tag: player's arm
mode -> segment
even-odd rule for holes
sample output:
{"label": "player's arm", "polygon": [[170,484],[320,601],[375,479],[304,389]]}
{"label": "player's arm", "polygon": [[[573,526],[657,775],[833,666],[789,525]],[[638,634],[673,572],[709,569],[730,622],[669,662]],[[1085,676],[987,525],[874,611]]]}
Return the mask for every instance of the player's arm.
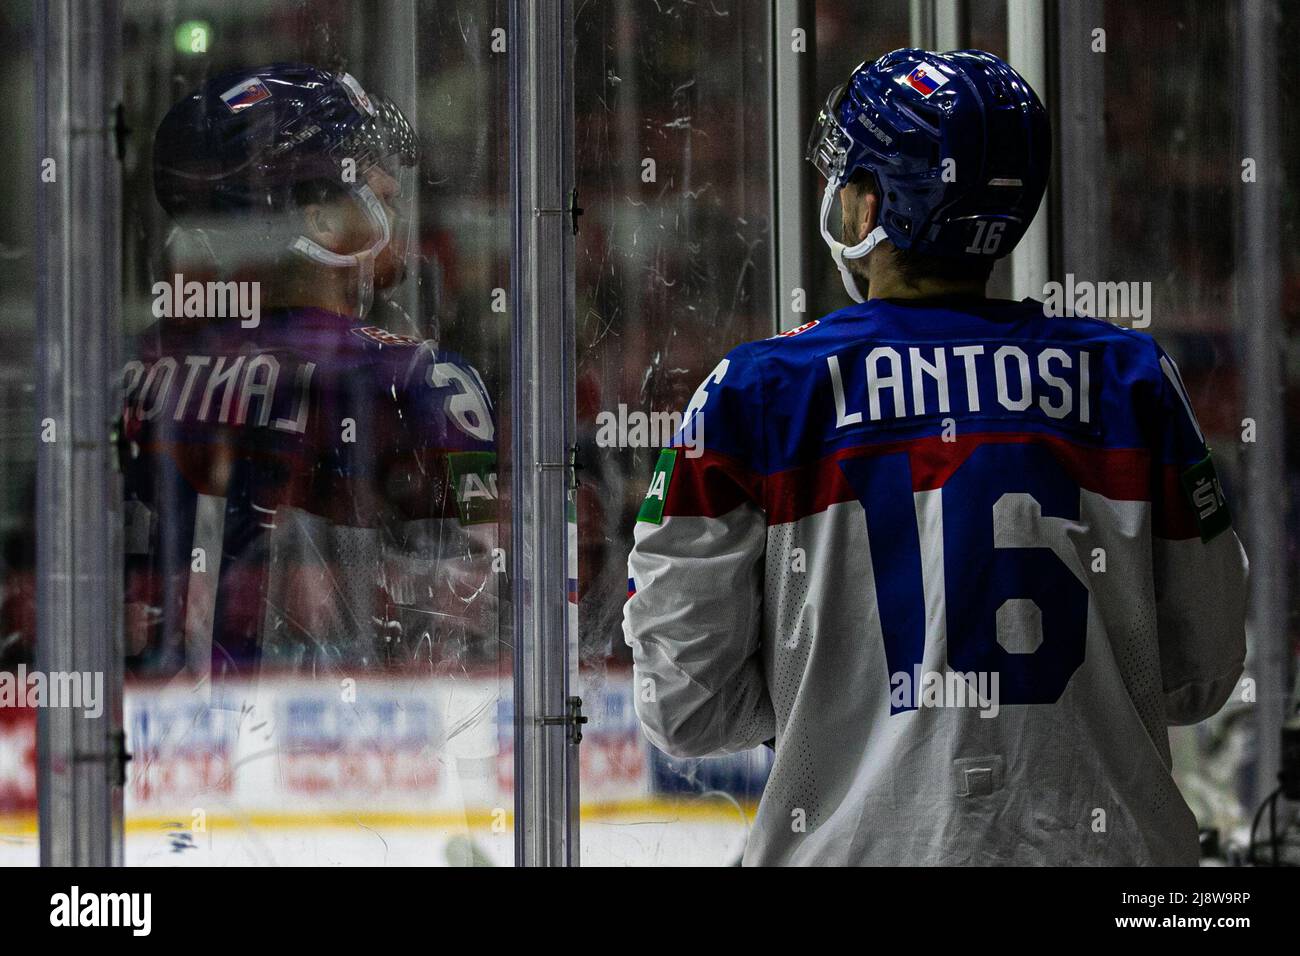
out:
{"label": "player's arm", "polygon": [[682,757],[741,751],[760,745],[775,735],[775,719],[759,656],[766,521],[761,505],[760,441],[761,385],[739,349],[717,366],[693,396],[674,446],[662,451],[634,529],[635,544],[629,558],[629,598],[624,610],[624,635],[634,654],[634,693],[638,716],[649,739],[662,751]]}
{"label": "player's arm", "polygon": [[422,621],[432,635],[462,634],[478,638],[494,630],[497,614],[497,575],[493,567],[497,544],[497,464],[495,448],[496,423],[490,398],[478,372],[457,356],[422,347],[400,372],[400,387],[395,391],[401,436],[386,472],[385,496],[399,518],[390,524],[385,542],[385,590],[390,601],[411,621]]}
{"label": "player's arm", "polygon": [[1155,444],[1156,492],[1153,504],[1153,553],[1158,635],[1167,720],[1171,724],[1191,724],[1210,717],[1224,705],[1243,672],[1246,651],[1245,626],[1247,559],[1230,521],[1227,505],[1207,445],[1174,362],[1157,347],[1159,370],[1157,434]]}

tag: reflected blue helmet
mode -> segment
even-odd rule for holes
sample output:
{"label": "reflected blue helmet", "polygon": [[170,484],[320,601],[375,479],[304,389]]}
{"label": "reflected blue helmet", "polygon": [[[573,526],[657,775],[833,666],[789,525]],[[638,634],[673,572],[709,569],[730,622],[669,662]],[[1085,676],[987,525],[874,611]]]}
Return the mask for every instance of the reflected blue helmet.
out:
{"label": "reflected blue helmet", "polygon": [[[930,52],[919,49],[900,49],[855,69],[848,82],[831,93],[813,128],[806,155],[827,180],[821,228],[855,298],[843,259],[862,257],[886,237],[899,249],[948,258],[999,258],[1009,253],[1024,235],[1041,202],[1050,170],[1050,124],[1046,110],[1028,83],[999,57],[980,51]],[[846,248],[830,235],[827,222],[833,195],[859,170],[872,176],[882,201],[876,231],[856,247]]]}
{"label": "reflected blue helmet", "polygon": [[285,62],[217,75],[170,108],[155,134],[153,154],[154,189],[159,202],[173,218],[282,209],[292,204],[294,188],[308,181],[339,182],[342,159],[354,160],[358,177],[373,164],[392,158],[405,167],[416,164],[418,147],[415,134],[400,110],[384,97],[367,93],[351,75],[323,70],[307,64]]}
{"label": "reflected blue helmet", "polygon": [[[230,270],[240,261],[264,262],[288,249],[320,266],[355,272],[357,313],[363,316],[373,302],[376,258],[397,238],[402,249],[414,217],[401,214],[412,199],[419,140],[398,106],[382,96],[367,93],[354,77],[301,63],[284,62],[217,75],[170,108],[155,134],[153,153],[154,191],[161,205],[187,234],[197,238],[212,260]],[[327,249],[300,233],[301,224],[289,214],[296,206],[332,194],[352,197],[369,222],[372,235],[368,246],[344,254]],[[397,186],[392,194],[381,200],[368,183],[367,173],[379,165]]]}

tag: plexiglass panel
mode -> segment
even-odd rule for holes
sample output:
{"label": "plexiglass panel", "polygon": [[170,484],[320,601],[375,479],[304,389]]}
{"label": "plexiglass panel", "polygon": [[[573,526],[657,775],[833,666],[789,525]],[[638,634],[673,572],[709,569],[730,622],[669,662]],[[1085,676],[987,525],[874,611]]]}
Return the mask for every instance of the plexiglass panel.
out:
{"label": "plexiglass panel", "polygon": [[[768,765],[762,750],[720,760],[672,761],[637,736],[619,619],[625,563],[635,516],[659,439],[651,415],[681,410],[694,387],[731,345],[774,332],[768,289],[771,250],[761,195],[775,180],[766,156],[752,146],[771,113],[769,93],[749,72],[764,55],[759,11],[734,5],[634,7],[615,3],[583,6],[578,15],[578,174],[588,211],[578,245],[579,413],[586,484],[580,499],[583,690],[593,722],[583,755],[584,862],[734,862]],[[1273,483],[1267,461],[1295,431],[1291,253],[1297,151],[1285,102],[1247,131],[1253,50],[1241,6],[1097,3],[1093,18],[1062,5],[1047,20],[1045,101],[1053,111],[1057,174],[1077,192],[1061,196],[1056,182],[1039,215],[1053,217],[1051,280],[1124,290],[1128,298],[1079,306],[1083,311],[1154,336],[1176,360],[1216,460],[1255,574],[1280,582],[1254,589],[1247,679],[1222,712],[1195,728],[1172,728],[1175,775],[1201,826],[1218,832],[1205,846],[1234,860],[1246,854],[1251,817],[1265,795],[1257,762],[1278,750],[1266,713],[1282,714],[1286,672],[1294,670],[1294,621],[1295,455]],[[862,4],[813,3],[816,63],[805,120],[858,63],[914,43],[908,2]],[[966,5],[965,44],[1011,58],[1008,4],[977,2]],[[808,311],[812,319],[847,304],[834,266],[814,237]],[[1268,181],[1277,229],[1251,233],[1250,188]],[[989,295],[1011,294],[1009,259],[994,271]],[[1255,169],[1271,135],[1285,171]],[[1284,9],[1278,51],[1287,50],[1297,19]]]}
{"label": "plexiglass panel", "polygon": [[506,297],[509,247],[503,3],[128,3],[125,9],[124,72],[130,140],[125,163],[125,355],[121,428],[126,495],[126,730],[133,755],[126,797],[127,864],[505,864],[512,859],[509,713],[512,663],[498,501],[499,397],[508,393]]}
{"label": "plexiglass panel", "polygon": [[[512,593],[507,574],[510,358],[508,0],[123,2],[123,367],[116,426],[124,485],[127,779],[125,862],[150,865],[504,865],[513,861]],[[655,749],[639,727],[622,618],[634,524],[658,457],[697,386],[733,346],[777,332],[772,214],[790,180],[775,171],[773,76],[788,39],[774,36],[768,2],[603,0],[576,4],[576,287],[578,688],[588,721],[580,749],[583,864],[737,864],[773,759],[764,747],[722,758],[674,759]],[[1052,279],[1125,293],[1081,309],[1150,334],[1175,358],[1215,460],[1256,580],[1246,681],[1220,713],[1196,727],[1171,729],[1174,771],[1183,795],[1227,859],[1246,855],[1252,817],[1267,794],[1283,686],[1295,664],[1296,453],[1295,341],[1297,139],[1287,90],[1300,14],[1283,4],[1274,54],[1250,47],[1249,5],[1095,2],[1048,5],[1045,100],[1053,111],[1056,175],[1041,214],[1052,214]],[[35,195],[25,177],[0,178],[0,538],[0,677],[35,664]],[[812,1],[799,141],[826,94],[863,61],[912,44],[917,3]],[[36,863],[36,715],[29,708],[0,705],[0,866]],[[0,6],[0,90],[15,115],[0,127],[0,154],[36,170],[32,3]],[[807,318],[848,304],[808,209]],[[969,45],[1010,57],[1006,2],[962,3]],[[1266,119],[1247,132],[1245,107],[1265,79],[1270,87]],[[1011,293],[1006,261],[994,273],[990,295]]]}
{"label": "plexiglass panel", "polygon": [[[1105,96],[1105,163],[1098,164],[1101,232],[1096,248],[1065,261],[1063,270],[1075,284],[1092,281],[1091,271],[1131,293],[1128,303],[1097,302],[1113,322],[1138,327],[1155,337],[1175,360],[1213,456],[1255,579],[1248,637],[1249,655],[1242,686],[1217,715],[1194,727],[1171,729],[1176,779],[1202,827],[1216,830],[1214,844],[1231,856],[1245,856],[1252,817],[1274,782],[1256,768],[1262,752],[1277,750],[1276,732],[1261,731],[1264,710],[1280,719],[1284,706],[1269,669],[1294,669],[1296,498],[1295,288],[1296,176],[1300,161],[1293,134],[1294,112],[1285,93],[1253,133],[1245,127],[1253,88],[1247,74],[1251,66],[1294,75],[1294,60],[1286,52],[1300,29],[1300,11],[1283,4],[1279,23],[1260,5],[1268,34],[1278,32],[1275,64],[1248,47],[1245,12],[1253,5],[1165,3],[1140,8],[1110,1],[1104,5],[1103,32],[1064,39],[1101,58]],[[1289,638],[1269,624],[1270,614],[1258,581],[1269,576],[1289,582]],[[1278,228],[1263,244],[1253,241],[1246,211],[1254,190],[1266,190]],[[1291,450],[1282,485],[1273,487],[1261,467],[1285,439]],[[1256,313],[1251,289],[1273,303],[1273,312]],[[1269,344],[1262,353],[1251,341],[1262,329]],[[1269,135],[1279,152],[1274,159],[1262,151]],[[1268,381],[1276,368],[1280,377],[1262,391],[1251,382]]]}
{"label": "plexiglass panel", "polygon": [[620,629],[633,522],[660,448],[671,436],[670,414],[680,416],[695,388],[732,346],[776,332],[771,292],[769,31],[766,5],[735,1],[700,5],[617,2],[578,5],[576,25],[577,178],[585,213],[577,243],[577,412],[581,485],[578,498],[581,692],[590,721],[582,745],[582,859],[585,864],[722,864],[737,860],[770,760],[763,750],[718,759],[676,761],[651,747],[639,730],[632,696],[630,654]]}

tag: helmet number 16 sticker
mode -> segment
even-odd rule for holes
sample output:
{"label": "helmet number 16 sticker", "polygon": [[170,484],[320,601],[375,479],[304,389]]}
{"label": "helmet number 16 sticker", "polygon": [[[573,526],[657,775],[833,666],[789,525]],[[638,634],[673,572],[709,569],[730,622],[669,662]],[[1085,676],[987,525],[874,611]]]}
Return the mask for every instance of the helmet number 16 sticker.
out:
{"label": "helmet number 16 sticker", "polygon": [[1006,223],[1002,221],[989,222],[984,220],[977,221],[973,240],[966,248],[966,252],[975,254],[996,255],[999,249],[1004,233]]}

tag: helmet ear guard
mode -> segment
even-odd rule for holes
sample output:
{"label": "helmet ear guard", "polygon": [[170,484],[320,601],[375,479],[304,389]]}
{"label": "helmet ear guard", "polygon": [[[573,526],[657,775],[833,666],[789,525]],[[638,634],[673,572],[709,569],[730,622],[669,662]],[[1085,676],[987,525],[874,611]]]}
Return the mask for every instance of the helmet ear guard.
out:
{"label": "helmet ear guard", "polygon": [[375,295],[376,260],[395,239],[401,248],[409,250],[409,239],[414,217],[407,211],[397,217],[395,234],[384,206],[368,183],[359,181],[377,167],[394,180],[395,189],[391,202],[398,207],[414,202],[414,168],[418,161],[418,140],[411,126],[397,106],[381,94],[367,95],[349,74],[342,74],[339,80],[355,100],[359,99],[369,117],[335,151],[339,160],[352,158],[359,182],[348,190],[371,224],[374,241],[368,248],[351,253],[335,253],[300,234],[290,244],[290,249],[310,261],[326,267],[355,270],[356,309],[359,317],[363,317],[371,310]]}
{"label": "helmet ear guard", "polygon": [[819,219],[820,232],[832,255],[847,294],[856,302],[861,303],[865,300],[846,261],[866,257],[880,241],[888,238],[886,231],[878,224],[861,242],[849,247],[830,232],[830,218],[837,192],[846,183],[846,162],[853,140],[837,119],[849,85],[843,84],[832,91],[818,117],[810,136],[805,156],[827,180],[823,196]]}
{"label": "helmet ear guard", "polygon": [[845,260],[864,258],[882,241],[889,237],[881,224],[874,227],[863,240],[851,247],[834,238],[829,228],[829,220],[835,197],[839,187],[835,182],[828,181],[823,197],[820,215],[820,229],[823,239],[829,247],[846,292],[856,302],[861,303],[866,300],[857,286],[855,278]]}
{"label": "helmet ear guard", "polygon": [[356,302],[359,317],[364,317],[373,303],[375,260],[388,245],[392,237],[389,221],[381,203],[368,184],[362,184],[356,188],[353,194],[359,201],[362,209],[374,230],[376,238],[369,248],[353,253],[345,254],[332,252],[305,236],[300,235],[290,243],[291,250],[317,264],[331,268],[356,269]]}

